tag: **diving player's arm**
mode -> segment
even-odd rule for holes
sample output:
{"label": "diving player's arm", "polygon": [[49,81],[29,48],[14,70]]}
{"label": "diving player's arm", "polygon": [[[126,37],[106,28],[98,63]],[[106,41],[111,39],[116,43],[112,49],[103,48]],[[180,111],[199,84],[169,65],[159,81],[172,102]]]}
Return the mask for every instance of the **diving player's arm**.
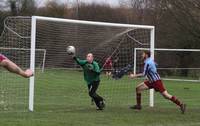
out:
{"label": "diving player's arm", "polygon": [[29,69],[25,70],[25,71],[13,62],[6,57],[0,54],[0,66],[4,67],[6,69],[11,72],[22,76],[23,77],[28,78],[32,76],[33,76],[33,71]]}

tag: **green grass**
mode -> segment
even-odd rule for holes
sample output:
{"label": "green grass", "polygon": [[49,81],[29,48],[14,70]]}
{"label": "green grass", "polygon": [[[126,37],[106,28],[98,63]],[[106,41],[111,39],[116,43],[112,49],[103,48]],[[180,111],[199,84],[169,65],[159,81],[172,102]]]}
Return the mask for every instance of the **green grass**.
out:
{"label": "green grass", "polygon": [[27,112],[28,98],[28,79],[19,78],[15,75],[2,71],[0,73],[2,77],[1,79],[0,94],[1,94],[0,101],[0,126],[200,126],[200,87],[199,83],[186,82],[164,81],[166,87],[170,93],[175,95],[186,103],[187,103],[187,111],[184,115],[180,114],[179,109],[172,103],[166,100],[158,93],[155,94],[155,107],[153,108],[148,107],[148,98],[149,92],[147,91],[143,93],[142,97],[143,109],[140,111],[129,110],[131,109],[127,108],[135,103],[135,87],[137,83],[141,82],[141,80],[130,80],[126,77],[120,80],[115,80],[109,79],[103,75],[101,77],[101,84],[99,88],[98,93],[106,99],[106,109],[103,111],[96,111],[94,106],[90,104],[90,98],[88,97],[86,84],[83,80],[82,73],[77,71],[57,70],[47,70],[45,73],[37,72],[36,76],[35,95],[35,104],[34,112]]}

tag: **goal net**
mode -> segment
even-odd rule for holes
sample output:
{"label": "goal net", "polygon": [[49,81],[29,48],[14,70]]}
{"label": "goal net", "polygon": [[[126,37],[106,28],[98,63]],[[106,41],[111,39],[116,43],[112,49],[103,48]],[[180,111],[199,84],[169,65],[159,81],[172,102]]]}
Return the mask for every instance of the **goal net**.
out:
{"label": "goal net", "polygon": [[[4,55],[23,69],[31,68],[30,67],[30,45],[31,41],[30,40],[31,21],[30,17],[8,17],[4,22],[4,29],[0,37],[0,53]],[[0,111],[4,110],[7,111],[24,111],[28,110],[29,88],[29,83],[28,79],[21,78],[20,76],[13,74],[2,68],[0,73],[1,77],[0,96]],[[35,52],[36,52],[35,59],[36,59],[35,64],[35,68],[39,72],[44,72],[45,62],[46,50],[44,49],[37,49],[36,47]]]}
{"label": "goal net", "polygon": [[[155,62],[157,63],[158,71],[161,76],[162,79],[164,80],[181,81],[200,82],[200,60],[199,62],[200,54],[200,49],[179,49],[161,48],[155,48]],[[136,63],[134,67],[134,72],[138,72],[141,71],[142,67],[139,64],[142,62],[140,58],[139,58],[141,54],[144,50],[150,50],[147,48],[135,48],[134,51],[135,52],[134,61]]]}
{"label": "goal net", "polygon": [[[134,94],[136,81],[128,79],[127,75],[117,80],[109,76],[104,75],[106,71],[112,71],[126,67],[127,65],[134,66],[134,48],[147,48],[151,50],[153,57],[154,43],[154,26],[124,24],[97,22],[85,21],[64,19],[34,16],[31,18],[17,17],[6,19],[12,22],[23,22],[18,24],[18,26],[13,26],[16,30],[11,31],[12,36],[7,36],[12,39],[3,47],[16,48],[26,48],[30,49],[27,57],[22,60],[26,60],[26,62],[18,63],[22,65],[25,64],[33,70],[35,70],[35,76],[30,78],[29,97],[29,110],[33,111],[33,106],[36,109],[41,109],[50,111],[55,109],[59,110],[64,109],[70,111],[84,109],[90,107],[90,100],[86,83],[84,82],[82,70],[72,59],[66,52],[66,46],[73,45],[76,49],[76,55],[81,59],[85,59],[86,54],[90,52],[94,54],[95,60],[99,63],[100,67],[103,67],[107,58],[110,56],[114,66],[108,70],[105,68],[101,75],[101,83],[97,93],[101,94],[104,97],[108,108],[119,107],[128,107],[128,105],[134,104],[135,95]],[[41,64],[41,59],[45,59],[45,71],[42,73],[36,69],[38,62]],[[153,106],[153,92],[151,89],[150,105]],[[29,36],[21,40],[20,36]],[[36,49],[41,49],[45,50],[45,54],[41,51]],[[149,100],[144,103],[149,105]],[[37,58],[38,54],[42,58]],[[21,55],[18,57],[26,57]],[[131,72],[133,68],[128,71]],[[17,41],[14,39],[20,39]]]}

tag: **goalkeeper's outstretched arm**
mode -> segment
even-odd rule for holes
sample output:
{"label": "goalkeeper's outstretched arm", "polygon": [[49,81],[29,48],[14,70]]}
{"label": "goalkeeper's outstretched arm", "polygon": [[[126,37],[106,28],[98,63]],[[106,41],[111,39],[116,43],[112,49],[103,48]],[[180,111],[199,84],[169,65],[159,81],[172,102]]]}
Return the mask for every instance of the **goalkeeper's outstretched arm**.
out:
{"label": "goalkeeper's outstretched arm", "polygon": [[94,58],[92,53],[88,53],[86,57],[86,60],[82,60],[76,57],[74,53],[74,55],[72,55],[72,57],[76,62],[77,64],[83,67],[83,66],[87,64],[88,69],[98,74],[100,74],[103,69],[102,67],[101,70],[97,62],[93,60]]}
{"label": "goalkeeper's outstretched arm", "polygon": [[0,65],[6,69],[11,72],[22,76],[23,77],[27,78],[33,76],[33,72],[29,69],[28,69],[25,71],[23,70],[13,62],[4,56],[1,55],[0,57],[2,57],[0,61]]}
{"label": "goalkeeper's outstretched arm", "polygon": [[78,58],[75,56],[73,58],[76,62],[78,65],[82,66],[86,64],[88,62],[86,60],[82,60]]}

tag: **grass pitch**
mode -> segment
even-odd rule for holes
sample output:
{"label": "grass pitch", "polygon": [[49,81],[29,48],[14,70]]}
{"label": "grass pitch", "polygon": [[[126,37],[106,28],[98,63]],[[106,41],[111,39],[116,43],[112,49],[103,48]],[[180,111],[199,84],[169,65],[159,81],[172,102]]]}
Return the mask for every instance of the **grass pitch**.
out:
{"label": "grass pitch", "polygon": [[19,78],[15,75],[1,71],[0,104],[0,126],[200,126],[200,87],[199,83],[168,81],[164,81],[166,87],[170,93],[176,96],[187,104],[187,111],[183,116],[178,108],[178,107],[169,101],[164,99],[159,93],[155,93],[155,107],[151,108],[148,106],[149,98],[149,92],[147,91],[142,94],[143,109],[140,111],[129,110],[129,106],[135,104],[135,86],[142,80],[130,80],[126,77],[119,80],[114,80],[102,74],[101,77],[101,82],[98,93],[104,97],[106,101],[106,108],[102,111],[96,111],[95,106],[91,105],[90,98],[89,98],[86,84],[83,79],[82,72],[65,70],[47,70],[43,73],[39,72],[36,74],[35,93],[35,99],[34,112],[28,112],[28,79]]}

